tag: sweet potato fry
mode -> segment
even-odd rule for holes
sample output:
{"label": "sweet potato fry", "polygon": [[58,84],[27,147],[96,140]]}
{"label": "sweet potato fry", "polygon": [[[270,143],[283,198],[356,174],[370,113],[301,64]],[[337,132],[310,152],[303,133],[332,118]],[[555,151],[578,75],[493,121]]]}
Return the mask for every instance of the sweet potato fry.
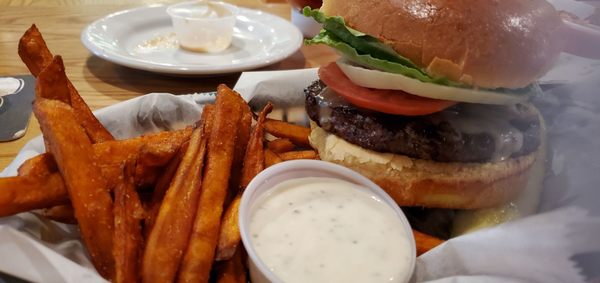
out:
{"label": "sweet potato fry", "polygon": [[429,235],[415,230],[413,228],[413,234],[416,244],[417,257],[434,248],[439,245],[443,243],[444,241],[435,237]]}
{"label": "sweet potato fry", "polygon": [[243,190],[254,177],[264,169],[264,149],[263,145],[264,131],[263,127],[266,117],[272,109],[272,105],[268,103],[259,114],[257,123],[252,131],[247,149],[245,154],[241,180],[242,190],[228,206],[224,214],[220,228],[216,254],[215,259],[219,261],[229,259],[234,253],[240,241],[240,232],[237,219],[239,208],[239,204]]}
{"label": "sweet potato fry", "polygon": [[53,156],[64,180],[72,203],[82,236],[94,264],[99,273],[106,278],[112,278],[114,273],[114,260],[111,253],[112,249],[113,224],[112,201],[106,181],[93,159],[93,148],[83,129],[76,121],[75,115],[71,107],[61,102],[55,100],[37,99],[34,103],[33,110],[40,124],[44,137],[48,139],[50,146],[49,151]]}
{"label": "sweet potato fry", "polygon": [[[44,68],[50,64],[53,58],[52,54],[49,50],[41,34],[35,25],[32,25],[24,34],[19,41],[18,52],[22,60],[28,68],[33,76],[37,77]],[[70,95],[70,104],[73,108],[78,121],[83,127],[86,133],[93,143],[103,142],[105,141],[114,140],[113,136],[109,133],[93,114],[87,105],[67,78],[67,85]]]}
{"label": "sweet potato fry", "polygon": [[[64,72],[64,66],[61,57],[57,56],[47,65],[39,73],[37,77],[35,89],[35,95],[36,99],[44,98],[63,102],[68,105],[70,105],[70,95],[67,83],[68,80]],[[44,139],[45,147],[48,148],[50,147],[48,139]]]}
{"label": "sweet potato fry", "polygon": [[135,163],[130,160],[123,165],[123,177],[120,183],[114,188],[114,233],[113,254],[115,261],[115,276],[112,282],[120,283],[138,282],[138,259],[141,251],[142,243],[141,225],[140,221],[144,218],[144,211],[135,187],[134,179],[135,169]]}
{"label": "sweet potato fry", "polygon": [[159,132],[125,140],[104,142],[93,145],[94,151],[94,155],[99,158],[102,164],[109,164],[120,165],[122,162],[130,157],[139,155],[137,166],[163,166],[167,164],[184,141],[188,140],[192,130],[190,127],[185,129],[169,132]]}
{"label": "sweet potato fry", "polygon": [[306,150],[302,151],[292,151],[280,153],[278,155],[281,159],[285,161],[299,159],[318,159],[318,154],[313,150]]}
{"label": "sweet potato fry", "polygon": [[266,116],[270,113],[273,107],[271,103],[268,103],[262,110],[258,117],[257,123],[252,131],[247,149],[244,158],[244,162],[240,184],[243,190],[253,178],[264,169],[264,148],[263,144],[264,134],[264,129]]}
{"label": "sweet potato fry", "polygon": [[58,205],[41,211],[41,215],[48,219],[58,222],[69,224],[78,224],[74,214],[74,210],[71,204],[64,204],[62,205]]}
{"label": "sweet potato fry", "polygon": [[169,163],[158,180],[156,184],[152,193],[152,197],[149,204],[147,208],[147,212],[145,221],[144,226],[144,233],[146,239],[149,235],[153,227],[159,212],[162,202],[167,191],[180,163],[183,158],[183,154],[187,151],[188,143],[185,143],[180,149],[178,153]]}
{"label": "sweet potato fry", "polygon": [[135,173],[136,186],[145,186],[155,184],[164,169],[163,167],[171,160],[181,146],[181,142],[172,142],[162,142],[154,144],[145,144],[140,148]]}
{"label": "sweet potato fry", "polygon": [[140,149],[139,158],[137,159],[138,165],[137,167],[144,166],[142,167],[163,166],[169,162],[169,161],[178,150],[184,141],[188,141],[193,129],[188,127],[182,130],[161,132],[140,137],[142,138]]}
{"label": "sweet potato fry", "polygon": [[218,261],[223,261],[231,259],[231,258],[235,252],[241,238],[238,222],[239,207],[241,199],[241,194],[238,194],[232,201],[227,208],[223,216],[219,233],[219,238],[215,260]]}
{"label": "sweet potato fry", "polygon": [[[144,234],[148,237],[158,214],[161,204],[166,193],[177,170],[185,152],[187,151],[188,143],[187,141],[180,146],[177,154],[170,160],[168,165],[161,172],[159,179],[157,181],[152,194],[152,198],[148,207],[144,228]],[[211,107],[206,107],[203,113],[204,117],[210,117],[213,115],[207,109]],[[191,132],[191,126],[182,131]],[[136,179],[136,183],[140,185],[140,179]],[[143,178],[143,172],[142,175],[137,176],[136,178]],[[139,171],[139,163],[135,171]],[[155,161],[154,164],[159,165]],[[189,134],[187,136],[189,139]]]}
{"label": "sweet potato fry", "polygon": [[283,160],[275,153],[269,149],[266,149],[265,152],[265,168],[267,168],[275,164],[283,162]]}
{"label": "sweet potato fry", "polygon": [[241,106],[236,102],[238,94],[224,85],[220,85],[217,90],[215,117],[208,143],[207,162],[202,191],[199,199],[198,208],[189,244],[181,265],[178,277],[178,282],[208,282],[219,234],[220,221],[227,192],[234,152],[234,144],[242,114]]}
{"label": "sweet potato fry", "polygon": [[[140,186],[153,185],[158,172],[162,172],[162,166],[166,165],[177,151],[175,148],[188,139],[191,132],[191,127],[177,131],[156,133],[128,140],[104,142],[92,145],[96,162],[111,189],[115,186],[121,173],[120,168],[122,162],[136,154],[142,156],[146,153],[152,154],[151,158],[144,159],[148,164],[149,168],[139,168],[143,162],[138,162],[136,170],[142,172],[136,176],[136,184]],[[19,189],[11,191],[12,197],[20,202],[0,196],[0,216],[6,216],[34,209],[50,208],[57,204],[68,203],[68,193],[51,153],[44,153],[25,161],[18,169],[19,176],[27,177],[8,182],[4,180],[0,181],[3,184],[19,182],[24,183]],[[148,150],[142,152],[139,150],[143,147]],[[8,190],[7,192],[4,196],[9,196]],[[162,150],[166,147],[170,150]],[[170,144],[165,147],[164,143]]]}
{"label": "sweet potato fry", "polygon": [[54,160],[51,154],[47,154],[38,155],[27,160],[19,167],[17,171],[19,176],[29,176],[33,177],[38,176],[45,176],[59,171]]}
{"label": "sweet potato fry", "polygon": [[173,282],[180,264],[184,251],[189,241],[198,204],[201,187],[202,172],[207,144],[207,134],[205,134],[205,126],[212,117],[208,117],[204,112],[202,120],[203,124],[194,130],[184,155],[165,195],[154,223],[148,237],[142,260],[141,275],[143,282]]}
{"label": "sweet potato fry", "polygon": [[281,139],[276,139],[269,142],[268,145],[268,149],[275,153],[280,153],[284,152],[291,151],[295,148],[295,146],[289,139],[285,138],[279,138]]}
{"label": "sweet potato fry", "polygon": [[145,186],[154,185],[162,169],[174,156],[183,142],[189,139],[191,132],[191,127],[186,129],[170,132],[161,132],[127,140],[117,141],[110,141],[97,144],[94,144],[94,152],[97,162],[101,168],[103,173],[106,178],[113,181],[110,185],[114,185],[115,177],[120,175],[120,164],[125,160],[132,157],[137,156],[136,179],[136,185],[141,187]]}
{"label": "sweet potato fry", "polygon": [[[178,149],[184,141],[188,140],[191,133],[191,128],[184,129],[170,132],[162,132],[150,134],[126,140],[113,141],[109,141],[93,145],[94,155],[97,163],[101,168],[108,179],[120,175],[120,164],[129,158],[139,155],[136,171],[144,170],[138,167],[160,167],[165,166],[176,153]],[[46,170],[50,173],[56,171],[50,169],[55,168],[51,155],[46,153],[27,161],[20,167],[24,168],[19,170],[21,176],[23,172],[30,171],[29,167],[37,168],[39,174]],[[47,163],[45,164],[34,164],[36,163]],[[137,180],[136,183],[141,184]]]}
{"label": "sweet potato fry", "polygon": [[41,94],[43,98],[58,100],[70,105],[71,104],[70,93],[68,86],[68,79],[66,76],[62,59],[59,55],[54,57],[50,64],[45,67],[38,75],[36,85],[36,96]]}
{"label": "sweet potato fry", "polygon": [[244,264],[244,251],[240,245],[236,250],[234,255],[228,260],[223,262],[217,263],[215,267],[216,279],[217,283],[247,283],[246,274],[246,270]]}
{"label": "sweet potato fry", "polygon": [[20,176],[0,178],[0,217],[7,216],[36,209],[40,209],[50,207],[57,205],[69,203],[68,195],[64,186],[63,179],[60,174],[50,174],[41,176]]}
{"label": "sweet potato fry", "polygon": [[37,77],[40,72],[52,61],[53,57],[35,24],[34,24],[24,33],[19,42],[18,49],[18,53],[21,59],[28,68],[33,76]]}
{"label": "sweet potato fry", "polygon": [[[99,166],[104,167],[114,167],[118,171],[121,164],[129,157],[138,155],[141,156],[139,162],[138,166],[163,166],[167,164],[176,152],[183,142],[189,139],[192,129],[188,127],[184,129],[170,132],[159,132],[125,140],[103,142],[93,145],[94,155]],[[26,176],[45,175],[56,172],[58,170],[51,154],[45,153],[26,160],[19,168],[18,172],[20,176]],[[118,175],[112,174],[111,177]]]}
{"label": "sweet potato fry", "polygon": [[304,147],[310,147],[310,144],[308,138],[310,134],[310,129],[305,127],[300,126],[277,120],[268,119],[265,123],[265,130],[269,133],[279,138],[287,138],[293,143],[299,146]]}
{"label": "sweet potato fry", "polygon": [[251,126],[253,118],[253,114],[247,103],[238,94],[237,99],[238,103],[242,109],[242,116],[236,137],[234,152],[234,157],[232,167],[232,172],[230,178],[230,183],[229,187],[230,189],[228,201],[240,191],[240,183],[245,152],[251,135]]}
{"label": "sweet potato fry", "polygon": [[134,179],[135,179],[135,183],[138,188],[143,191],[147,189],[151,188],[155,185],[164,169],[164,167],[160,166],[156,166],[146,167],[138,165]]}
{"label": "sweet potato fry", "polygon": [[81,123],[89,137],[93,143],[97,143],[114,140],[114,138],[110,132],[102,125],[92,112],[88,106],[70,81],[69,80],[68,85],[71,96],[71,106],[75,109],[75,113],[77,118]]}

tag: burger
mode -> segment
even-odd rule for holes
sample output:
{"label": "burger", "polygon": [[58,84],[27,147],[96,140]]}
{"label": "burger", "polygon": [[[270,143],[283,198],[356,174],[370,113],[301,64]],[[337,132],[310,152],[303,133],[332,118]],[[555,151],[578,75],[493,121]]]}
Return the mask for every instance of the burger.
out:
{"label": "burger", "polygon": [[340,164],[358,171],[378,184],[401,206],[408,207],[443,209],[444,213],[498,207],[515,200],[531,182],[531,173],[543,147],[544,139],[543,119],[536,108],[528,101],[542,93],[535,81],[551,68],[564,46],[558,35],[562,27],[562,21],[552,6],[543,0],[483,0],[463,1],[441,0],[324,0],[321,9],[304,8],[303,13],[323,25],[321,32],[313,38],[306,40],[306,44],[324,44],[336,49],[342,58],[319,68],[319,79],[306,88],[306,110],[311,121],[310,143],[318,152],[321,159]]}

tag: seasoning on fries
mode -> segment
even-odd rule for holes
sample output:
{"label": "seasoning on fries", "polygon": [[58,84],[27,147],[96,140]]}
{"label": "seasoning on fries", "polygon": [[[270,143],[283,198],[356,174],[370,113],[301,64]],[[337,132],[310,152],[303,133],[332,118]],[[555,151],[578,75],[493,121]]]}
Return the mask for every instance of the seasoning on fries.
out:
{"label": "seasoning on fries", "polygon": [[[207,141],[203,125],[193,131],[186,151],[180,163],[161,204],[158,214],[147,239],[141,266],[141,277],[143,282],[170,282],[174,281],[182,256],[188,243],[198,203],[198,199],[201,187],[201,180]],[[206,125],[206,119],[211,119],[204,114],[203,121]]]}
{"label": "seasoning on fries", "polygon": [[178,282],[208,282],[219,234],[219,230],[223,207],[227,193],[228,183],[233,160],[235,139],[242,114],[242,109],[237,98],[238,94],[221,84],[217,90],[217,95],[214,119],[208,142],[208,146],[206,170],[203,180],[203,187],[201,192],[190,241],[182,262],[178,276]]}
{"label": "seasoning on fries", "polygon": [[[92,145],[96,163],[108,183],[109,188],[113,188],[120,176],[122,163],[131,156],[138,156],[141,161],[137,162],[136,171],[141,172],[136,177],[136,186],[146,186],[154,184],[158,175],[149,168],[163,168],[176,153],[178,148],[189,136],[191,129],[187,128],[177,131],[156,133],[132,139],[119,141],[109,141]],[[0,195],[0,216],[5,216],[36,209],[50,208],[55,205],[68,203],[68,194],[62,177],[51,154],[45,153],[25,161],[18,169],[19,177],[10,177],[14,179],[6,179],[0,178],[0,190],[7,188],[4,192],[13,192]],[[153,158],[144,158],[144,154],[152,154]],[[169,150],[158,150],[157,148],[164,148],[167,143]]]}
{"label": "seasoning on fries", "polygon": [[49,150],[56,162],[66,185],[70,200],[73,205],[82,236],[87,247],[95,267],[106,278],[112,278],[114,271],[114,260],[111,253],[112,247],[113,220],[112,207],[112,201],[107,183],[100,170],[92,160],[93,154],[92,146],[83,129],[76,121],[73,110],[67,105],[59,101],[43,99],[37,99],[34,103],[34,111],[39,122],[45,138],[50,146]]}
{"label": "seasoning on fries", "polygon": [[63,62],[61,56],[55,56],[49,65],[48,65],[40,72],[36,86],[36,95],[44,95],[40,98],[44,98],[61,101],[66,104],[71,105],[70,91],[68,87],[68,79],[65,73]]}
{"label": "seasoning on fries", "polygon": [[265,152],[265,168],[267,168],[278,163],[280,163],[284,161],[275,153],[269,149],[266,149]]}
{"label": "seasoning on fries", "polygon": [[268,149],[273,152],[275,153],[279,153],[291,151],[296,147],[289,139],[285,138],[281,138],[270,141],[268,144]]}
{"label": "seasoning on fries", "polygon": [[293,143],[299,146],[304,147],[310,147],[310,144],[308,138],[310,134],[310,129],[305,127],[300,126],[277,120],[268,119],[265,123],[265,130],[269,133],[276,137],[289,139]]}
{"label": "seasoning on fries", "polygon": [[278,155],[282,160],[286,161],[290,160],[303,159],[318,159],[318,154],[313,150],[304,150],[302,151],[292,151],[280,153]]}
{"label": "seasoning on fries", "polygon": [[242,115],[236,137],[235,147],[229,187],[230,190],[228,199],[236,195],[240,190],[241,177],[245,154],[249,141],[251,133],[251,127],[253,119],[253,114],[249,106],[240,96],[236,96],[238,103],[242,109]]}
{"label": "seasoning on fries", "polygon": [[178,153],[169,163],[166,167],[157,181],[149,204],[147,206],[147,210],[146,217],[144,221],[144,234],[147,239],[149,234],[153,227],[159,212],[161,205],[173,178],[174,178],[179,165],[183,159],[183,155],[187,150],[189,144],[187,142],[183,145],[182,145]]}
{"label": "seasoning on fries", "polygon": [[53,158],[50,154],[41,154],[24,161],[19,167],[17,171],[19,176],[44,176],[54,172],[59,171]]}
{"label": "seasoning on fries", "polygon": [[41,211],[41,215],[46,218],[54,221],[63,223],[68,224],[77,224],[77,221],[75,217],[74,210],[71,204],[61,204],[63,205],[58,205],[45,209]]}
{"label": "seasoning on fries", "polygon": [[[19,55],[34,77],[38,77],[42,70],[52,63],[53,57],[46,44],[41,34],[35,25],[32,25],[24,34],[19,41],[18,52]],[[70,81],[66,80],[70,95],[70,105],[74,108],[74,113],[80,123],[93,143],[114,140],[113,136],[109,133],[93,114]]]}
{"label": "seasoning on fries", "polygon": [[241,194],[252,178],[253,178],[264,169],[264,148],[263,144],[264,136],[264,124],[266,117],[272,110],[272,106],[269,102],[259,114],[257,123],[252,131],[244,159],[244,165],[242,169],[241,182],[242,190],[228,206],[222,220],[222,223],[220,228],[217,249],[215,258],[217,261],[228,260],[232,257],[241,239],[240,231],[237,218],[241,196]]}
{"label": "seasoning on fries", "polygon": [[36,209],[40,209],[52,207],[56,205],[65,204],[69,202],[69,200],[62,176],[59,174],[52,174],[39,177],[20,176],[0,178],[0,208],[0,217],[7,216]]}
{"label": "seasoning on fries", "polygon": [[22,61],[26,65],[33,76],[37,77],[40,72],[52,61],[53,57],[35,24],[33,24],[22,36],[19,42],[18,49],[18,53]]}
{"label": "seasoning on fries", "polygon": [[137,192],[136,192],[134,176],[135,172],[135,164],[132,159],[124,163],[122,181],[115,187],[114,194],[114,226],[113,249],[113,254],[115,261],[115,276],[113,282],[118,283],[126,283],[138,281],[139,258],[141,253],[142,243],[141,221],[144,217],[144,211]]}
{"label": "seasoning on fries", "polygon": [[256,126],[254,128],[251,135],[244,159],[244,165],[242,169],[241,183],[241,187],[245,188],[254,176],[264,169],[264,150],[263,146],[264,134],[264,127],[266,116],[272,111],[272,106],[269,102],[263,109],[259,115]]}

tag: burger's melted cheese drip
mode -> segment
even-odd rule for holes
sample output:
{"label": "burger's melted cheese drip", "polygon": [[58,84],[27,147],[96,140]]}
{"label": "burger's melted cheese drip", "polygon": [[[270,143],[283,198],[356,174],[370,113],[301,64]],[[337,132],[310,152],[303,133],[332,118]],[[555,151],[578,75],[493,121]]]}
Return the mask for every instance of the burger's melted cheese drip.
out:
{"label": "burger's melted cheese drip", "polygon": [[331,107],[348,106],[352,106],[345,99],[338,95],[329,88],[325,87],[319,94],[315,96],[317,100],[319,107],[319,124],[323,125],[328,123],[331,117],[332,111]]}
{"label": "burger's melted cheese drip", "polygon": [[522,131],[510,124],[511,111],[519,111],[512,108],[516,106],[492,106],[476,104],[468,104],[464,103],[459,111],[455,111],[447,110],[433,115],[434,119],[447,122],[458,132],[468,134],[490,134],[494,143],[494,152],[492,156],[492,161],[502,161],[521,150],[524,140]]}

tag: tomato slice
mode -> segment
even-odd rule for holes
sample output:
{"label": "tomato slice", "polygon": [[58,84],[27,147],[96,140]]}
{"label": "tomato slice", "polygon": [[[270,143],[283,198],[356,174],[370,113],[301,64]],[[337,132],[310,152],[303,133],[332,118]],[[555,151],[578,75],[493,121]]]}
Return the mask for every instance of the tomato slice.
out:
{"label": "tomato slice", "polygon": [[373,89],[360,86],[353,83],[342,71],[335,62],[329,64],[320,68],[318,74],[321,80],[334,91],[356,106],[372,110],[389,114],[411,116],[425,115],[435,113],[454,105],[456,102],[452,101],[432,99],[414,95],[398,90]]}

